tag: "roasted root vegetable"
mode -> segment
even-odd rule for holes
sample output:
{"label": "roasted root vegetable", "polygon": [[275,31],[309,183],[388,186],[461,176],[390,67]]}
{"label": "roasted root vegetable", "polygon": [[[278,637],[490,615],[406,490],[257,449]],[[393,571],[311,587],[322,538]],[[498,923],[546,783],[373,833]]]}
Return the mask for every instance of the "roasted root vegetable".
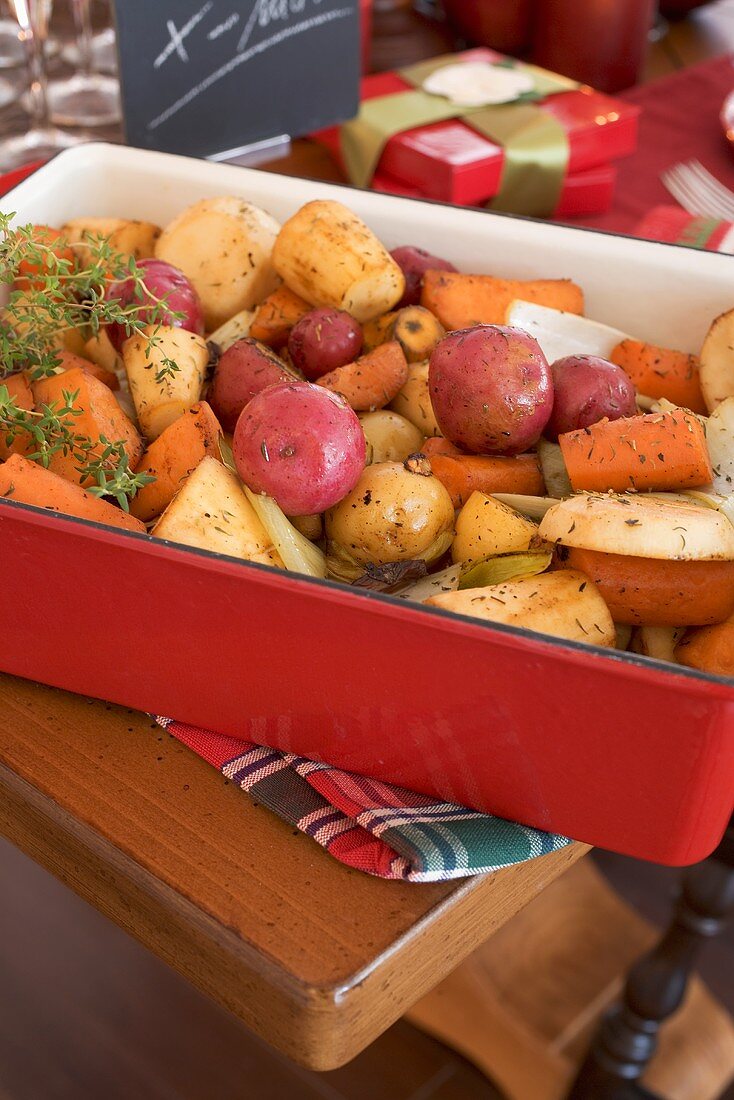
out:
{"label": "roasted root vegetable", "polygon": [[391,254],[402,270],[405,280],[405,290],[399,305],[401,307],[418,305],[420,301],[423,278],[427,270],[456,272],[456,268],[451,262],[435,256],[423,249],[415,246],[405,245],[392,250]]}
{"label": "roasted root vegetable", "polygon": [[402,387],[390,403],[390,408],[402,415],[420,429],[426,437],[442,435],[431,402],[429,388],[429,362],[409,364],[407,379]]}
{"label": "roasted root vegetable", "polygon": [[90,241],[102,238],[107,240],[113,254],[138,260],[154,256],[156,242],[161,232],[161,228],[150,222],[117,218],[92,217],[75,219],[65,224],[61,229],[62,236],[67,239],[82,263],[86,263],[90,256]]}
{"label": "roasted root vegetable", "polygon": [[697,413],[706,413],[707,408],[703,398],[699,374],[700,362],[697,356],[628,338],[618,344],[609,355],[611,361],[621,367],[639,392],[653,399],[665,398],[677,405]]}
{"label": "roasted root vegetable", "polygon": [[66,237],[61,230],[45,225],[33,225],[32,238],[34,242],[49,249],[48,260],[41,264],[29,259],[21,261],[18,266],[18,274],[13,285],[16,290],[26,290],[36,286],[41,289],[45,288],[47,277],[65,269],[66,273],[72,269],[75,258],[74,251],[69,247]]}
{"label": "roasted root vegetable", "polygon": [[278,222],[260,207],[239,198],[223,196],[199,201],[185,210],[165,228],[156,245],[156,257],[172,264],[189,277],[202,302],[207,330],[216,329],[239,311],[251,309],[276,288],[278,281],[272,262],[273,246],[280,227]]}
{"label": "roasted root vegetable", "polygon": [[538,442],[536,450],[547,495],[558,499],[562,499],[572,494],[573,490],[568,475],[561,450],[558,444],[542,438]]}
{"label": "roasted root vegetable", "polygon": [[485,558],[529,549],[538,532],[537,526],[517,512],[488,495],[475,490],[456,517],[455,534],[451,552],[453,561],[462,563],[477,562]]}
{"label": "roasted root vegetable", "polygon": [[331,200],[316,200],[305,205],[283,225],[273,251],[273,261],[278,274],[292,291],[315,306],[328,306],[345,310],[360,322],[368,321],[392,309],[401,299],[406,286],[401,269],[373,233],[358,216],[339,203]]}
{"label": "roasted root vegetable", "polygon": [[298,320],[291,331],[288,340],[288,350],[293,365],[310,381],[315,381],[321,377],[356,360],[361,353],[363,341],[362,329],[355,319],[346,311],[329,307],[323,307],[311,310]]}
{"label": "roasted root vegetable", "polygon": [[517,299],[529,301],[574,314],[582,314],[584,310],[583,292],[569,279],[521,280],[504,279],[486,275],[471,275],[429,270],[424,274],[421,304],[435,315],[447,331],[466,328],[479,324],[504,325],[509,306]]}
{"label": "roasted root vegetable", "polygon": [[603,420],[589,427],[561,435],[559,442],[570,480],[575,491],[673,490],[691,488],[712,483],[713,473],[702,425],[696,416],[683,410],[669,413],[654,413],[613,421]]}
{"label": "roasted root vegetable", "polygon": [[675,650],[685,631],[682,627],[650,625],[639,627],[633,631],[629,647],[631,651],[652,658],[676,663]]}
{"label": "roasted root vegetable", "polygon": [[711,674],[730,677],[734,676],[734,616],[730,616],[726,621],[687,632],[675,649],[674,658],[681,664]]}
{"label": "roasted root vegetable", "polygon": [[131,337],[123,344],[122,355],[131,394],[141,428],[148,439],[152,440],[158,437],[164,429],[200,399],[209,360],[209,350],[202,336],[181,329],[165,326],[147,326],[142,332]]}
{"label": "roasted root vegetable", "polygon": [[504,320],[505,324],[523,329],[536,339],[549,362],[572,355],[593,355],[609,360],[613,350],[619,343],[627,338],[625,332],[588,318],[579,313],[517,299],[508,306]]}
{"label": "roasted root vegetable", "polygon": [[400,344],[408,363],[421,362],[429,359],[434,349],[445,334],[444,328],[433,314],[423,307],[416,305],[403,308],[396,313],[390,336]]}
{"label": "roasted root vegetable", "polygon": [[705,425],[706,442],[713,470],[712,484],[716,491],[727,496],[734,494],[734,397],[730,397],[721,402],[706,420]]}
{"label": "roasted root vegetable", "polygon": [[145,522],[152,520],[163,512],[186,479],[207,455],[219,460],[221,456],[219,446],[222,429],[209,405],[204,401],[186,411],[168,426],[146,450],[136,468],[136,473],[148,474],[154,479],[140,489],[130,503],[130,512]]}
{"label": "roasted root vegetable", "polygon": [[353,489],[365,465],[366,453],[365,437],[358,419],[343,397],[310,383],[296,381],[273,385],[260,392],[248,403],[238,421],[233,440],[233,452],[237,470],[244,483],[254,492],[266,494],[274,499],[287,516],[319,513],[335,504]]}
{"label": "roasted root vegetable", "polygon": [[[35,404],[60,411],[66,406],[66,394],[71,395],[74,412],[62,418],[68,429],[77,439],[91,441],[90,457],[102,454],[107,443],[123,443],[129,466],[134,469],[143,454],[143,441],[136,427],[123,411],[109,388],[85,370],[75,367],[62,373],[39,380],[32,384]],[[87,486],[93,482],[94,478],[81,472],[79,454],[67,449],[58,451],[50,457],[49,469],[70,480]]]}
{"label": "roasted root vegetable", "polygon": [[626,554],[638,557],[678,560],[734,559],[734,526],[719,512],[684,499],[633,495],[580,494],[556,504],[547,512],[540,525],[539,534],[548,542],[614,554]]}
{"label": "roasted root vegetable", "polygon": [[[27,376],[24,372],[17,372],[0,379],[0,387],[5,387],[11,400],[17,408],[28,411],[32,410],[34,406],[34,398],[30,383]],[[34,449],[33,437],[27,432],[18,433],[9,439],[3,434],[0,426],[0,461],[4,462],[11,454],[19,454],[26,455]]]}
{"label": "roasted root vegetable", "polygon": [[285,285],[281,284],[258,305],[253,315],[250,333],[253,337],[277,350],[286,345],[292,328],[301,318],[311,310],[311,305]]}
{"label": "roasted root vegetable", "polygon": [[208,394],[209,401],[223,428],[230,433],[234,431],[241,412],[253,397],[267,386],[286,381],[297,381],[297,377],[276,354],[270,347],[250,337],[243,337],[225,350],[218,360]]}
{"label": "roasted root vegetable", "polygon": [[440,341],[430,358],[429,379],[431,402],[443,435],[461,448],[480,455],[514,455],[527,450],[537,442],[550,417],[553,405],[553,385],[549,366],[537,342],[522,330],[496,325],[482,325],[473,328],[451,332]]}
{"label": "roasted root vegetable", "polygon": [[87,492],[79,485],[17,454],[13,454],[0,467],[0,497],[18,502],[139,533],[145,533],[145,526],[139,520],[108,502]]}
{"label": "roasted root vegetable", "polygon": [[710,413],[722,402],[730,397],[734,397],[734,308],[715,319],[708,332],[701,350],[699,374],[701,389],[706,407]]}
{"label": "roasted root vegetable", "polygon": [[251,335],[252,322],[255,315],[254,311],[242,310],[236,314],[208,335],[208,343],[213,344],[220,355],[239,340]]}
{"label": "roasted root vegetable", "polygon": [[411,454],[423,450],[423,433],[404,417],[391,410],[384,409],[360,415],[360,421],[371,455],[372,463],[389,462],[402,462]]}
{"label": "roasted root vegetable", "polygon": [[329,372],[318,379],[318,385],[342,395],[356,412],[379,410],[394,400],[408,381],[409,371],[402,349],[395,340],[381,345],[355,361]]}
{"label": "roasted root vegetable", "polygon": [[423,559],[429,564],[441,557],[450,546],[453,538],[454,509],[446,490],[432,474],[428,460],[419,455],[410,457],[405,463],[381,463],[367,467],[350,493],[335,507],[327,513],[325,526],[328,543],[328,558],[331,572],[339,578],[353,580],[362,573],[365,565]]}
{"label": "roasted root vegetable", "polygon": [[91,361],[99,368],[107,372],[111,375],[122,369],[122,360],[113,346],[105,329],[101,329],[96,335],[89,338],[83,348],[82,357]]}
{"label": "roasted root vegetable", "polygon": [[190,546],[282,568],[283,564],[261,522],[245,495],[236,475],[215,459],[208,456],[203,459],[187,479],[156,524],[151,533],[155,537]]}
{"label": "roasted root vegetable", "polygon": [[432,454],[431,463],[434,474],[446,488],[456,509],[461,507],[476,490],[489,494],[504,493],[532,496],[542,496],[544,486],[537,456],[533,454],[514,456],[488,456]]}
{"label": "roasted root vegetable", "polygon": [[[163,323],[172,327],[179,327],[203,336],[204,330],[204,319],[200,300],[190,280],[179,270],[170,264],[159,259],[147,259],[139,262],[138,267],[140,274],[111,284],[106,293],[107,300],[118,302],[123,308],[134,304],[138,309],[136,319],[141,322],[152,323]],[[120,352],[125,341],[132,333],[126,325],[116,323],[107,326],[107,332],[114,348]]]}
{"label": "roasted root vegetable", "polygon": [[424,602],[430,606],[489,621],[528,629],[560,638],[603,646],[613,646],[615,642],[614,625],[607,606],[592,582],[584,574],[568,570],[543,574],[488,587],[469,589],[432,596]]}
{"label": "roasted root vegetable", "polygon": [[734,612],[734,560],[671,560],[636,557],[626,554],[614,554],[579,548],[568,548],[562,555],[563,566],[582,571],[596,583],[615,621],[634,625],[685,626],[704,625],[722,621]]}
{"label": "roasted root vegetable", "polygon": [[112,390],[119,390],[120,386],[119,379],[115,372],[99,365],[95,361],[68,351],[58,351],[57,356],[60,364],[58,369],[59,373],[67,372],[76,368],[82,369]]}
{"label": "roasted root vegetable", "polygon": [[572,355],[554,361],[551,365],[554,395],[552,413],[545,429],[545,435],[551,440],[557,440],[558,436],[567,432],[585,428],[603,419],[613,420],[634,416],[637,412],[635,388],[630,379],[621,367],[600,357],[589,355]]}
{"label": "roasted root vegetable", "polygon": [[370,351],[381,344],[390,340],[394,321],[397,316],[397,311],[389,311],[363,325],[363,353]]}
{"label": "roasted root vegetable", "polygon": [[467,453],[448,440],[441,436],[431,436],[426,439],[420,449],[425,454],[429,457],[437,455],[461,456]]}

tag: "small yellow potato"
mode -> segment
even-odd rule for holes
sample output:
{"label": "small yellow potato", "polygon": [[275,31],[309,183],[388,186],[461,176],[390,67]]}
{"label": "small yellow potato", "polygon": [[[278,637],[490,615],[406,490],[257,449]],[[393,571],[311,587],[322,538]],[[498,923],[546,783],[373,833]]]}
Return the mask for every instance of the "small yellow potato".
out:
{"label": "small yellow potato", "polygon": [[141,429],[149,440],[155,440],[166,427],[199,401],[204,384],[209,357],[209,349],[204,338],[183,329],[169,326],[146,326],[141,332],[128,338],[123,345],[122,356],[130,390]]}
{"label": "small yellow potato", "polygon": [[207,330],[215,330],[242,310],[250,310],[275,289],[279,281],[272,263],[272,250],[281,225],[272,216],[258,206],[236,197],[218,197],[203,200],[187,208],[165,228],[156,245],[156,257],[174,265],[186,274],[199,294],[204,312]]}
{"label": "small yellow potato", "polygon": [[675,653],[676,647],[685,633],[685,627],[657,626],[641,626],[634,629],[630,648],[634,652],[646,656],[675,663],[679,663]]}
{"label": "small yellow potato", "polygon": [[409,455],[420,451],[424,438],[423,433],[412,423],[404,417],[391,410],[383,409],[359,415],[367,443],[370,463],[393,462],[403,462]]}
{"label": "small yellow potato", "polygon": [[273,262],[278,273],[291,290],[314,306],[329,306],[348,311],[358,322],[367,322],[392,309],[404,294],[405,282],[401,269],[378,239],[359,217],[340,203],[329,200],[316,200],[305,205],[283,225],[273,250]]}
{"label": "small yellow potato", "polygon": [[463,506],[456,520],[456,533],[452,548],[452,558],[454,562],[475,562],[491,556],[527,550],[538,533],[537,526],[518,512],[492,497],[475,490]]}
{"label": "small yellow potato", "polygon": [[155,224],[143,221],[115,218],[99,218],[92,217],[75,219],[65,224],[61,231],[67,238],[75,253],[85,263],[92,257],[88,242],[92,238],[107,238],[113,252],[124,257],[132,257],[137,260],[154,257],[156,243],[161,233],[161,228]]}
{"label": "small yellow potato", "polygon": [[196,467],[163,513],[151,532],[152,536],[190,546],[282,568],[283,564],[254,509],[245,496],[237,476],[213,457],[207,456]]}
{"label": "small yellow potato", "polygon": [[462,590],[433,596],[424,601],[426,605],[485,620],[520,627],[561,638],[603,646],[614,646],[616,638],[615,629],[609,610],[594,584],[582,573],[571,570],[563,570],[486,587]]}
{"label": "small yellow potato", "polygon": [[400,343],[408,363],[421,362],[428,359],[437,344],[445,334],[444,328],[435,316],[427,309],[421,306],[409,306],[397,311],[392,330],[392,338]]}
{"label": "small yellow potato", "polygon": [[428,377],[429,363],[425,362],[409,364],[409,373],[408,380],[388,407],[413,423],[427,437],[442,435],[436,419],[430,397]]}
{"label": "small yellow potato", "polygon": [[367,467],[352,492],[325,515],[329,562],[332,573],[345,579],[355,579],[368,563],[380,564],[420,559],[430,563],[438,559],[449,547],[453,538],[454,510],[450,496],[440,481],[430,473],[430,465],[424,456],[415,456],[403,463],[386,462]]}

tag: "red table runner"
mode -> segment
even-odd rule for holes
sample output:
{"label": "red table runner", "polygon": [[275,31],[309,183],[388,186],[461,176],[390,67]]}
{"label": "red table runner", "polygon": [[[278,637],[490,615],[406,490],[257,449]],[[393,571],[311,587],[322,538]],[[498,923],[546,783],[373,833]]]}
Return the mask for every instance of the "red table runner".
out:
{"label": "red table runner", "polygon": [[734,89],[734,58],[726,56],[665,77],[623,94],[622,98],[643,108],[639,122],[639,145],[636,153],[618,162],[619,173],[615,202],[608,213],[575,218],[572,224],[631,234],[646,213],[654,207],[674,202],[660,181],[660,173],[677,162],[696,158],[726,186],[734,191],[734,153],[726,143],[719,120],[720,109],[727,94]]}

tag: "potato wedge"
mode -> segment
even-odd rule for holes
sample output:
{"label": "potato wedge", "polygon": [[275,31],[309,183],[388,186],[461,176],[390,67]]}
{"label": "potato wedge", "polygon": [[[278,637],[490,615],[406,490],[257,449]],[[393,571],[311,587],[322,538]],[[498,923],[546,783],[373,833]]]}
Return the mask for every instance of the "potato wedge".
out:
{"label": "potato wedge", "polygon": [[700,356],[700,367],[699,376],[701,388],[707,409],[711,413],[726,399],[734,396],[734,308],[716,318],[712,324],[704,341]]}
{"label": "potato wedge", "polygon": [[278,279],[272,261],[273,245],[280,229],[279,223],[263,209],[240,198],[223,196],[200,201],[187,208],[165,228],[156,245],[156,256],[176,266],[189,277],[201,299],[207,330],[214,330],[242,310],[250,310],[275,289]]}
{"label": "potato wedge", "polygon": [[359,217],[340,203],[329,200],[316,200],[305,205],[283,225],[273,250],[273,262],[278,273],[291,290],[314,306],[330,306],[345,310],[361,322],[369,321],[390,310],[399,302],[404,292],[405,282],[401,269],[378,239]]}
{"label": "potato wedge", "polygon": [[547,512],[539,526],[539,535],[550,542],[606,553],[680,561],[709,560],[734,560],[734,527],[722,513],[710,508],[675,498],[669,504],[660,494],[656,497],[580,494],[556,504]]}
{"label": "potato wedge", "polygon": [[452,561],[461,563],[476,562],[488,557],[518,551],[528,550],[538,531],[537,526],[519,513],[490,496],[475,490],[460,511],[456,521],[456,533],[452,548]]}
{"label": "potato wedge", "polygon": [[214,457],[206,456],[190,475],[151,531],[152,536],[190,546],[282,568],[283,564],[263,526],[246,497],[237,477]]}
{"label": "potato wedge", "polygon": [[428,359],[438,343],[445,334],[444,328],[435,316],[428,310],[421,306],[409,306],[397,311],[392,329],[391,338],[399,343],[409,363],[424,361]]}
{"label": "potato wedge", "polygon": [[442,434],[437,422],[430,397],[428,378],[429,362],[408,364],[408,379],[400,391],[390,403],[389,407],[413,423],[426,437],[441,436]]}
{"label": "potato wedge", "polygon": [[582,573],[566,570],[477,589],[468,589],[433,596],[423,602],[427,605],[497,623],[502,623],[570,640],[605,646],[614,646],[616,638],[614,626],[608,609],[593,583]]}
{"label": "potato wedge", "polygon": [[[147,326],[143,331],[125,340],[122,351],[123,361],[138,420],[143,431],[149,440],[155,440],[163,430],[200,399],[209,359],[209,350],[204,338],[185,330],[169,326]],[[172,371],[166,360],[170,361],[178,368]]]}

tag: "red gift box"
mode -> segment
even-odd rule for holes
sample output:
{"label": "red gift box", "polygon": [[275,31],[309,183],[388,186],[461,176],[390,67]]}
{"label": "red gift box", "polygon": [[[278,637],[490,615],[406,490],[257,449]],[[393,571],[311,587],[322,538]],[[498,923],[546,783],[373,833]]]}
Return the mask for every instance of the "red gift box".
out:
{"label": "red gift box", "polygon": [[[504,150],[458,119],[405,131],[391,138],[385,146],[378,168],[380,178],[387,176],[408,186],[411,194],[461,205],[473,205],[485,202],[498,193],[504,165]],[[569,174],[577,177],[568,186],[556,213],[564,215],[602,212],[608,208],[614,185],[614,174],[609,167],[609,161],[630,154],[636,148],[639,108],[585,87],[545,97],[541,104],[565,129],[569,142]],[[366,100],[410,90],[411,86],[396,73],[380,73],[362,79],[361,98]],[[313,135],[340,160],[340,143],[338,127]],[[459,54],[456,58],[494,62],[503,60],[503,55],[487,49],[476,49]],[[582,178],[586,169],[601,169],[601,176]]]}
{"label": "red gift box", "polygon": [[[606,212],[612,204],[617,175],[617,168],[610,163],[570,174],[565,178],[559,202],[552,216],[563,218]],[[372,186],[374,190],[389,194],[422,199],[431,199],[435,197],[379,169],[373,179]]]}

